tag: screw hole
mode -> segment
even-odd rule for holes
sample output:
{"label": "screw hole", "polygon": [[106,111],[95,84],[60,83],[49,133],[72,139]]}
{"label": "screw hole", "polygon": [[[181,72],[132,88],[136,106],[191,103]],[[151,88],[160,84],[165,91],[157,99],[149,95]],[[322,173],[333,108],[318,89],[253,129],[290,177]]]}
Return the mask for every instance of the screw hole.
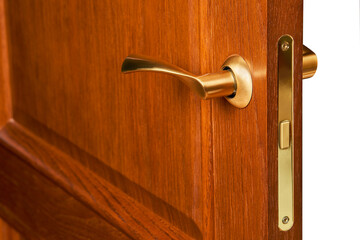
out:
{"label": "screw hole", "polygon": [[282,219],[282,223],[285,224],[289,223],[289,219],[290,220],[288,216],[286,216]]}

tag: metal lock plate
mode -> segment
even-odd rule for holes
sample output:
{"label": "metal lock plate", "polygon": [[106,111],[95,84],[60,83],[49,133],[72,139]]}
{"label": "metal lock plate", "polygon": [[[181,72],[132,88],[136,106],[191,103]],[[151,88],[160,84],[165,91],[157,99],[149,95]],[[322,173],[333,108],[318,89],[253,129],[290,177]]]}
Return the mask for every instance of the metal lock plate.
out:
{"label": "metal lock plate", "polygon": [[294,64],[294,59],[293,38],[288,35],[283,35],[278,42],[278,121],[278,201],[278,225],[281,231],[286,231],[290,230],[294,222],[294,186],[293,153],[294,155],[293,146],[293,92],[294,76],[293,72]]}

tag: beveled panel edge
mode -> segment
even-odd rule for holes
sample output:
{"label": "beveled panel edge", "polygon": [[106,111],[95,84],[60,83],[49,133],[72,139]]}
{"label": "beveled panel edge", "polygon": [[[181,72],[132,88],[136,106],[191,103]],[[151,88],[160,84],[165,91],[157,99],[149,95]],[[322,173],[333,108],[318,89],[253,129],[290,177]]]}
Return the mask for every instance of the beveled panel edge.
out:
{"label": "beveled panel edge", "polygon": [[7,121],[11,118],[12,114],[11,92],[10,89],[10,80],[9,61],[7,32],[5,8],[6,9],[5,0],[0,0],[0,128],[5,125]]}
{"label": "beveled panel edge", "polygon": [[[11,119],[0,131],[0,145],[6,148],[22,159],[28,164],[44,175],[75,198],[91,209],[119,230],[136,239],[186,239],[201,238],[201,236],[190,236],[185,233],[145,207],[129,196],[82,165],[77,161],[50,145],[43,141],[16,122]],[[93,196],[96,192],[97,196]]]}
{"label": "beveled panel edge", "polygon": [[9,240],[20,240],[22,239],[19,233],[3,219],[0,219],[0,233],[2,238],[0,239]]}
{"label": "beveled panel edge", "polygon": [[125,194],[139,203],[147,209],[159,216],[182,231],[190,236],[200,236],[204,237],[205,230],[200,231],[201,225],[194,219],[156,195],[110,166],[100,159],[90,153],[79,147],[68,139],[57,133],[36,119],[18,109],[14,108],[14,119],[17,125],[21,125],[21,128],[25,129],[42,142],[45,142],[48,146],[52,146],[62,153],[68,156],[73,160],[76,161],[88,170],[95,174],[100,178],[114,186],[123,193]]}
{"label": "beveled panel edge", "polygon": [[0,195],[0,217],[20,233],[23,238],[8,235],[4,240],[49,240],[66,239],[89,240],[107,239],[122,240],[128,240],[133,239],[128,236],[101,217],[52,181],[31,166],[20,157],[16,155],[10,150],[0,144],[0,180],[0,192],[4,195]]}

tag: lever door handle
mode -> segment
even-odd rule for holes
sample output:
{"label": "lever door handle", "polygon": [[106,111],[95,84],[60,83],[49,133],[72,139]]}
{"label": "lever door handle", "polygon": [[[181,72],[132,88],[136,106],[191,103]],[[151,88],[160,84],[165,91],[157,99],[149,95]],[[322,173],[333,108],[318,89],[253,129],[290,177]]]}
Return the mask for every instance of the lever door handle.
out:
{"label": "lever door handle", "polygon": [[122,72],[127,73],[143,71],[158,72],[169,74],[177,78],[181,81],[197,94],[204,99],[207,99],[217,97],[224,97],[233,105],[239,108],[243,108],[247,106],[251,99],[252,93],[252,80],[250,70],[246,62],[241,56],[235,55],[228,57],[222,66],[219,72],[197,76],[169,63],[148,57],[139,55],[130,55],[124,59],[122,67]]}
{"label": "lever door handle", "polygon": [[[207,99],[217,97],[225,97],[234,107],[242,108],[246,107],[250,102],[252,94],[252,79],[249,67],[245,60],[240,55],[232,55],[226,59],[219,72],[197,76],[184,70],[184,69],[169,63],[149,57],[140,55],[130,55],[124,59],[121,71],[124,73],[141,72],[157,72],[169,74],[177,78],[181,81],[197,94],[204,99]],[[317,57],[312,51],[305,46],[303,46],[303,78],[310,78],[315,74],[317,66]]]}

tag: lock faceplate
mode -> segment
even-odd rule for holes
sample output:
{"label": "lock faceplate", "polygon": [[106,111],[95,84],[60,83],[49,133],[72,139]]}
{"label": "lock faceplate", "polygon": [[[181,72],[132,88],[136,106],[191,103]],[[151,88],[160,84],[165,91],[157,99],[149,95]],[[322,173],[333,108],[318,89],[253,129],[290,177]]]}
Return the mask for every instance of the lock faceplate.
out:
{"label": "lock faceplate", "polygon": [[290,230],[294,222],[294,190],[293,149],[293,124],[293,103],[294,67],[294,59],[293,38],[288,35],[283,35],[278,41],[278,225],[281,231],[286,231]]}

